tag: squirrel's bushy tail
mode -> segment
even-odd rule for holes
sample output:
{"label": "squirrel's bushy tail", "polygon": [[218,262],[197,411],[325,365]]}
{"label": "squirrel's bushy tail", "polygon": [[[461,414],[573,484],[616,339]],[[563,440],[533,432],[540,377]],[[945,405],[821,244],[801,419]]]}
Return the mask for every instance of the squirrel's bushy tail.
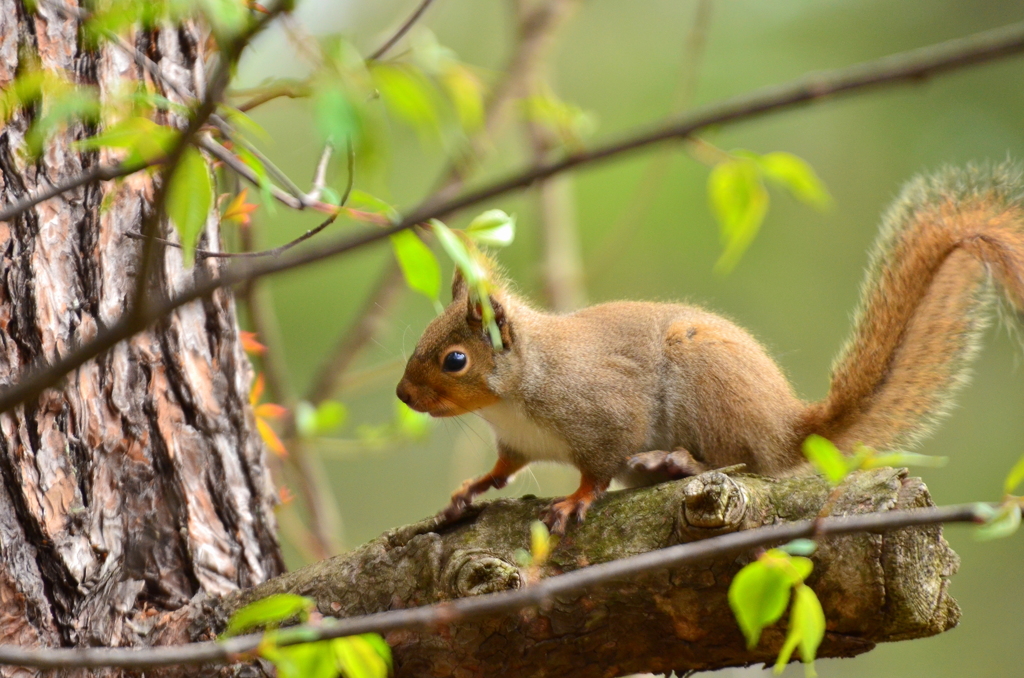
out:
{"label": "squirrel's bushy tail", "polygon": [[925,435],[950,407],[955,393],[966,381],[969,364],[977,352],[979,339],[993,312],[992,281],[1018,315],[1024,310],[1024,177],[1018,164],[1004,163],[996,166],[946,170],[910,181],[887,213],[873,251],[852,335],[834,363],[829,396],[808,408],[805,432],[822,434],[847,451],[859,442],[882,450],[910,446]]}

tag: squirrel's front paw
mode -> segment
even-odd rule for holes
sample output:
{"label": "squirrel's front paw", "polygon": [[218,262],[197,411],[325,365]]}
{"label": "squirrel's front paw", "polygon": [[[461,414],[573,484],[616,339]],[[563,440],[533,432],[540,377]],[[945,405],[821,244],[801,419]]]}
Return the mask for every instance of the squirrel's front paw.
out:
{"label": "squirrel's front paw", "polygon": [[578,523],[582,523],[593,500],[570,496],[554,502],[542,512],[540,518],[547,526],[552,535],[564,535],[570,519],[575,518]]}
{"label": "squirrel's front paw", "polygon": [[474,480],[466,480],[459,489],[452,494],[449,505],[438,514],[437,519],[439,524],[443,524],[453,522],[462,517],[467,511],[472,503],[473,497],[477,494]]}

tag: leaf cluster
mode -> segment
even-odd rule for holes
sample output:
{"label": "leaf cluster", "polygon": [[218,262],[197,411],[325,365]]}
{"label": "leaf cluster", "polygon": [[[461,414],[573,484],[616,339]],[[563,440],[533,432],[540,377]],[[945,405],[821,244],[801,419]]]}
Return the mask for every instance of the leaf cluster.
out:
{"label": "leaf cluster", "polygon": [[269,629],[255,653],[273,663],[280,678],[334,678],[339,675],[348,678],[386,678],[391,673],[392,663],[390,648],[378,634],[368,634],[311,642],[303,642],[316,627],[307,625],[304,629],[276,629],[284,623],[295,619],[306,625],[315,617],[320,624],[331,624],[330,619],[321,619],[315,611],[315,600],[293,594],[277,594],[254,602],[235,612],[229,620],[224,636],[229,637],[260,628]]}

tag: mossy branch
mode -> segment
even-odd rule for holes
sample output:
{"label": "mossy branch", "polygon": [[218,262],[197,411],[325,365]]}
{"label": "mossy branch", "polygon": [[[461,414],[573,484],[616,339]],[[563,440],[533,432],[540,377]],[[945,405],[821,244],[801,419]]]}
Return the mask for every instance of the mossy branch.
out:
{"label": "mossy branch", "polygon": [[[525,675],[602,676],[647,672],[703,670],[773,661],[786,634],[782,624],[767,628],[758,647],[748,651],[725,598],[733,575],[757,554],[748,548],[725,556],[667,569],[646,571],[567,594],[548,596],[537,606],[463,619],[456,612],[429,627],[402,628],[385,633],[396,659],[396,675],[520,676]],[[209,617],[215,626],[241,605],[274,593],[289,592],[312,596],[325,616],[353,617],[530,586],[530,572],[516,564],[515,550],[529,545],[529,527],[546,500],[529,498],[483,503],[468,521],[434,532],[431,520],[394,530],[350,553],[317,563],[217,603]],[[819,657],[849,657],[872,649],[876,643],[935,635],[956,625],[960,613],[946,587],[959,562],[942,537],[940,525],[924,525],[886,532],[822,537],[809,583],[821,599],[829,627]],[[594,507],[584,524],[571,529],[540,574],[546,577],[722,534],[816,518],[831,490],[820,477],[779,480],[712,473],[650,488],[611,493]],[[925,484],[900,470],[880,469],[853,475],[830,515],[862,514],[932,506]]]}

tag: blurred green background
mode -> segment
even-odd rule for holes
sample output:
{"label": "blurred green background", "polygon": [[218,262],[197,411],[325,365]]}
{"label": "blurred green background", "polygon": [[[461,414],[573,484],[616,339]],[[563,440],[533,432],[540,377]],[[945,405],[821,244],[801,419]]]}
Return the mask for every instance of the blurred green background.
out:
{"label": "blurred green background", "polygon": [[[768,345],[804,397],[815,400],[825,394],[830,361],[845,337],[879,215],[907,177],[951,163],[1024,157],[1024,57],[949,73],[921,83],[869,91],[725,127],[706,136],[720,148],[794,152],[812,164],[835,197],[832,210],[820,214],[773,189],[772,206],[760,234],[735,271],[726,277],[711,272],[720,248],[706,197],[707,170],[677,145],[656,197],[632,232],[620,232],[652,153],[634,155],[577,172],[573,180],[590,301],[621,299],[683,300],[707,306],[740,322]],[[713,3],[693,104],[701,105],[763,86],[1023,20],[1024,2],[720,0]],[[358,426],[389,421],[402,364],[434,312],[429,302],[407,292],[382,331],[360,356],[355,371],[382,366],[376,377],[348,386],[338,396],[350,409],[349,422],[335,440],[311,448],[329,480],[343,520],[342,542],[347,548],[439,510],[460,481],[488,469],[495,459],[489,431],[474,417],[437,422],[426,441],[370,449],[352,443]],[[569,24],[552,59],[551,71],[558,95],[594,114],[598,125],[591,144],[654,122],[669,114],[696,8],[696,0],[588,0]],[[883,646],[859,659],[818,662],[820,676],[926,677],[1024,675],[1019,652],[1024,636],[1024,539],[978,544],[964,527],[951,527],[946,535],[964,561],[951,589],[964,610],[960,627],[937,638]],[[947,467],[922,472],[938,504],[998,498],[1004,473],[1024,451],[1024,371],[1020,367],[1021,350],[1003,323],[989,330],[973,383],[959,398],[959,408],[920,451],[951,458]],[[268,282],[281,331],[284,363],[301,392],[338,336],[355,317],[391,252],[381,245]],[[512,40],[513,19],[507,0],[436,0],[422,22],[462,59],[498,77]],[[412,130],[395,124],[383,161],[358,176],[356,185],[407,210],[428,194],[446,160],[446,148],[418,141]],[[412,10],[414,0],[303,0],[296,15],[314,36],[341,32],[367,54]],[[253,112],[272,137],[266,151],[295,178],[310,176],[320,147],[308,102],[277,99]],[[514,245],[498,255],[524,293],[538,299],[541,287],[534,198],[528,192],[481,206],[517,213],[521,230]],[[262,37],[242,66],[241,84],[255,85],[265,78],[306,72],[294,49],[279,32]],[[579,476],[571,469],[540,465],[525,472],[503,493],[553,495],[573,491]],[[476,181],[512,172],[527,163],[522,125],[512,124]],[[262,243],[273,246],[297,236],[317,219],[280,209],[256,218]],[[332,184],[343,187],[343,172],[336,172]],[[472,213],[448,221],[458,226]]]}

